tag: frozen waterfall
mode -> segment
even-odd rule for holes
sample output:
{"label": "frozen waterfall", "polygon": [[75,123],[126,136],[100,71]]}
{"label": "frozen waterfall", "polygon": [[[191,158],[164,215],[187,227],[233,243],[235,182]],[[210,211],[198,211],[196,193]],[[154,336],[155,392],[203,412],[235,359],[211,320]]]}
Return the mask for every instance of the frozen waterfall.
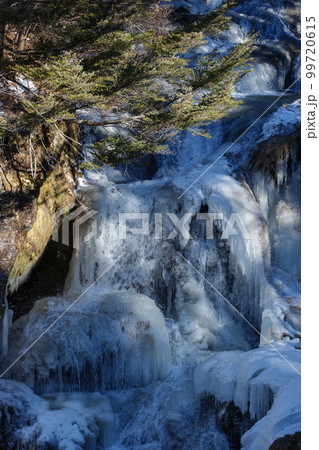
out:
{"label": "frozen waterfall", "polygon": [[163,316],[152,300],[143,295],[128,292],[108,294],[94,290],[89,295],[80,299],[51,329],[47,329],[71,304],[70,300],[57,297],[38,301],[28,315],[22,317],[14,322],[11,332],[13,345],[16,351],[7,358],[8,366],[34,342],[35,338],[45,333],[37,343],[29,350],[28,355],[17,362],[12,369],[12,377],[25,383],[39,393],[68,391],[99,391],[104,392],[108,389],[114,389],[149,385],[153,380],[166,378],[171,369],[171,355],[167,332]]}
{"label": "frozen waterfall", "polygon": [[[134,164],[127,168],[106,168],[100,173],[86,171],[76,187],[78,200],[97,211],[95,216],[97,235],[86,242],[84,238],[91,231],[89,222],[81,226],[79,250],[74,251],[64,292],[59,297],[46,297],[37,301],[31,311],[13,322],[10,332],[11,314],[8,307],[2,327],[2,370],[12,367],[0,381],[0,414],[6,424],[6,437],[10,449],[25,442],[29,447],[67,449],[180,449],[199,450],[232,448],[219,422],[219,413],[232,405],[250,421],[251,428],[240,437],[244,450],[267,450],[275,439],[300,430],[299,370],[300,366],[300,160],[298,140],[300,128],[300,102],[297,82],[279,100],[277,96],[298,79],[299,56],[298,45],[298,1],[292,9],[285,0],[246,0],[231,10],[232,25],[217,41],[208,40],[192,52],[194,58],[219,46],[223,51],[242,41],[246,32],[257,31],[254,54],[254,71],[246,75],[237,87],[236,95],[244,102],[226,118],[208,126],[211,139],[184,133],[169,155],[160,155],[142,170]],[[202,14],[219,5],[220,1],[179,0],[173,3],[192,14]],[[85,144],[115,132],[117,128],[102,127],[86,128]],[[120,229],[120,215],[136,214],[126,223],[126,232]],[[215,215],[212,224],[206,218]],[[82,109],[81,114],[95,114]],[[281,24],[279,17],[292,33]]]}

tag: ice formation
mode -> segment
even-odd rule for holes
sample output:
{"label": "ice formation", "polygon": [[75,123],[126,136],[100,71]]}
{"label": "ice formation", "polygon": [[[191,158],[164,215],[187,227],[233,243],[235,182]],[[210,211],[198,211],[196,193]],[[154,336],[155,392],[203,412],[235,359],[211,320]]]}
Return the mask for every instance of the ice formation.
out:
{"label": "ice formation", "polygon": [[[209,394],[219,402],[234,402],[244,414],[247,410],[256,423],[241,439],[245,450],[266,450],[276,438],[300,431],[300,379],[293,366],[299,371],[300,305],[300,164],[297,145],[291,145],[300,128],[300,102],[296,101],[298,86],[278,100],[278,93],[297,80],[299,60],[296,42],[279,21],[278,15],[292,27],[296,27],[296,19],[283,0],[247,0],[231,11],[232,25],[218,40],[208,39],[190,55],[195,58],[219,46],[222,51],[243,40],[244,33],[253,30],[260,32],[255,51],[255,71],[240,82],[237,93],[244,101],[241,107],[230,113],[230,117],[209,126],[211,139],[184,133],[172,155],[158,156],[149,175],[143,178],[132,165],[130,180],[124,170],[107,168],[101,175],[86,171],[76,193],[91,199],[99,213],[98,221],[99,233],[96,239],[83,244],[73,257],[65,293],[62,297],[41,299],[31,312],[14,323],[9,336],[9,355],[2,364],[4,370],[20,354],[86,289],[103,274],[92,289],[40,339],[12,369],[10,376],[25,383],[39,393],[49,393],[40,398],[24,385],[8,380],[1,381],[0,387],[3,403],[18,412],[17,433],[8,426],[9,439],[19,439],[33,443],[35,430],[39,430],[37,443],[58,445],[62,448],[143,448],[147,449],[180,448],[189,449],[228,448],[226,437],[217,427],[214,408],[201,409],[198,397]],[[126,240],[119,237],[119,213],[139,213],[148,213],[150,234],[133,234],[142,224],[135,221],[129,223]],[[219,1],[180,0],[174,3],[195,14],[202,14],[217,5]],[[222,238],[232,213],[239,214],[248,231],[249,240],[242,233],[236,224],[228,240]],[[119,132],[117,127],[97,127],[86,130],[85,143]],[[205,220],[197,220],[197,214],[223,214],[224,220],[214,220],[213,239],[207,239]],[[179,233],[167,214],[174,214],[180,219],[188,213],[184,237]],[[155,237],[155,219],[158,212],[163,215],[162,240]],[[261,332],[261,337],[230,307],[228,301]],[[5,320],[4,332],[4,354],[9,320]],[[110,402],[101,394],[75,391],[97,391],[106,392]],[[105,272],[124,251],[125,255],[109,271]],[[267,113],[263,114],[275,98],[277,102]],[[239,135],[245,132],[244,137],[234,144]],[[277,351],[293,365],[288,364]],[[81,114],[94,113],[82,110]]]}
{"label": "ice formation", "polygon": [[[69,288],[72,293],[81,286],[89,285],[121,252],[126,251],[126,255],[117,265],[117,269],[108,273],[98,282],[98,286],[105,288],[110,285],[115,289],[132,289],[154,298],[167,315],[178,320],[191,341],[200,343],[207,348],[231,346],[233,330],[237,316],[227,304],[183,260],[179,252],[230,301],[256,325],[260,324],[262,304],[267,284],[265,273],[269,267],[269,247],[267,229],[258,204],[247,185],[234,179],[226,163],[222,161],[201,182],[197,188],[188,193],[186,198],[179,201],[178,197],[183,191],[183,187],[196,176],[194,171],[188,175],[178,172],[172,184],[164,178],[151,182],[138,182],[126,187],[127,202],[122,202],[118,195],[110,190],[105,193],[101,210],[101,233],[96,240],[80,249],[80,257],[73,261],[71,281]],[[125,240],[119,238],[118,213],[136,213],[149,211],[150,234],[133,235],[129,228],[139,227],[136,223],[128,226],[127,236]],[[237,213],[247,226],[249,240],[243,237],[235,223],[233,233],[227,241],[221,238],[232,212]],[[203,209],[203,204],[208,213],[223,214],[224,220],[215,221],[214,239],[206,240],[206,222],[195,218]],[[186,239],[178,233],[175,240],[167,238],[176,229],[166,213],[175,214],[180,220],[186,213],[191,215],[184,227],[193,239]],[[163,212],[163,240],[157,240],[154,234],[155,214],[159,211]],[[246,338],[239,327],[237,343],[241,343],[241,348],[250,348]],[[197,151],[198,147],[189,150]],[[214,303],[209,300],[214,297]]]}
{"label": "ice formation", "polygon": [[271,346],[266,346],[246,352],[237,351],[216,353],[197,367],[194,374],[195,392],[199,395],[213,395],[218,402],[232,402],[240,408],[243,414],[249,411],[250,417],[258,422],[247,432],[243,436],[241,441],[243,449],[251,450],[257,448],[261,450],[267,450],[275,440],[288,434],[293,434],[300,430],[300,350],[296,349],[293,342],[280,341]]}
{"label": "ice formation", "polygon": [[105,448],[112,442],[114,435],[114,416],[108,399],[100,393],[89,393],[58,394],[54,396],[41,398],[34,394],[32,390],[23,384],[12,380],[0,380],[0,414],[3,427],[0,433],[0,439],[8,444],[8,448],[54,448],[60,450],[72,450],[83,448],[90,450],[98,448]]}
{"label": "ice formation", "polygon": [[[18,361],[11,370],[11,377],[24,382],[38,393],[82,390],[91,391],[98,390],[103,392],[107,389],[140,386],[144,386],[157,379],[164,379],[171,370],[171,355],[167,332],[162,314],[153,301],[143,295],[126,292],[108,294],[94,291],[82,298],[51,328],[43,336],[28,352],[27,356]],[[44,332],[69,306],[70,302],[58,297],[39,300],[28,315],[17,320],[12,327],[12,347],[15,351],[6,362],[8,366]]]}
{"label": "ice formation", "polygon": [[194,368],[188,364],[183,366],[175,366],[167,379],[162,382],[155,382],[143,389],[136,389],[128,391],[113,391],[108,394],[114,413],[118,418],[121,425],[116,440],[111,448],[115,450],[120,448],[139,449],[183,449],[188,450],[213,448],[227,450],[229,446],[225,435],[217,428],[214,410],[199,415],[199,403],[194,391],[193,373]]}
{"label": "ice formation", "polygon": [[12,322],[13,312],[9,307],[6,295],[4,299],[5,301],[5,308],[3,317],[0,321],[0,359],[4,358],[7,354],[8,350],[8,336],[9,332]]}
{"label": "ice formation", "polygon": [[[263,126],[261,135],[257,143],[257,149],[267,149],[263,153],[264,169],[259,168],[252,175],[253,188],[269,228],[270,242],[273,262],[289,273],[300,278],[301,262],[300,241],[301,243],[300,184],[301,173],[300,168],[300,156],[298,150],[297,134],[300,127],[300,114],[301,106],[300,101],[296,101],[290,105],[282,107],[272,114]],[[277,153],[270,149],[277,143]],[[268,152],[266,142],[270,142]],[[293,136],[290,140],[284,136]],[[277,169],[268,170],[271,166]]]}

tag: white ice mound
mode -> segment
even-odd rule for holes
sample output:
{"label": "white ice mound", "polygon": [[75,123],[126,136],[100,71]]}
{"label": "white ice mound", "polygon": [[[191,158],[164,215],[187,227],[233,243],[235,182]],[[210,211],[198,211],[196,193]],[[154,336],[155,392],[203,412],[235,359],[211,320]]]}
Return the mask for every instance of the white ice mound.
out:
{"label": "white ice mound", "polygon": [[218,402],[233,402],[244,413],[249,412],[252,419],[257,420],[254,426],[244,434],[241,440],[242,449],[250,449],[267,450],[276,439],[300,431],[301,410],[300,397],[300,351],[294,347],[292,342],[280,341],[271,346],[266,346],[246,352],[236,351],[216,353],[197,367],[194,374],[195,391],[199,395],[213,395]]}
{"label": "white ice mound", "polygon": [[33,393],[31,389],[21,383],[10,380],[0,380],[0,408],[2,427],[0,438],[1,442],[9,449],[14,448],[35,448],[40,449],[55,448],[59,450],[66,449],[72,450],[83,448],[87,449],[104,448],[112,443],[114,435],[114,417],[108,398],[98,393],[85,393],[59,394],[46,398],[41,398]]}
{"label": "white ice mound", "polygon": [[299,99],[292,103],[281,107],[273,113],[270,116],[263,126],[262,130],[262,134],[259,140],[261,141],[267,139],[272,136],[276,135],[288,135],[292,133],[297,130],[300,126],[301,120],[301,100]]}
{"label": "white ice mound", "polygon": [[[128,292],[106,293],[95,291],[85,298],[82,298],[47,331],[26,354],[12,368],[11,377],[24,382],[38,393],[84,390],[88,391],[114,389],[128,387],[145,386],[154,380],[163,379],[168,375],[171,369],[171,354],[168,335],[163,316],[154,301],[144,295]],[[24,316],[13,324],[11,346],[17,351],[6,363],[10,364],[17,356],[22,354],[72,303],[61,298],[48,298],[38,301],[28,315]]]}

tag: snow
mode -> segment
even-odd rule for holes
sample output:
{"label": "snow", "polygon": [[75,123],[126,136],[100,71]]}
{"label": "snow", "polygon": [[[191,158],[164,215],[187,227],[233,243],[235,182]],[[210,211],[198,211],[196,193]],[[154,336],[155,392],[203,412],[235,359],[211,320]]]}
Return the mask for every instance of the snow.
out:
{"label": "snow", "polygon": [[231,23],[228,29],[223,32],[223,35],[229,42],[230,43],[234,44],[243,43],[245,39],[245,35],[247,32],[247,30],[239,25],[235,23]]}
{"label": "snow", "polygon": [[279,135],[288,135],[297,130],[301,123],[301,100],[297,100],[292,103],[281,107],[273,113],[263,126],[261,135],[259,140],[261,141],[265,140],[271,136],[278,134]]}
{"label": "snow", "polygon": [[17,78],[17,80],[20,84],[21,85],[17,85],[17,91],[19,94],[23,94],[27,91],[31,91],[35,93],[37,93],[37,88],[33,81],[25,78],[21,75],[20,74]]}
{"label": "snow", "polygon": [[24,448],[45,448],[49,446],[61,450],[73,450],[84,448],[92,450],[98,447],[104,448],[112,442],[114,435],[114,416],[108,399],[99,393],[89,393],[57,394],[41,398],[32,392],[32,390],[23,384],[12,380],[0,380],[0,411],[7,435],[6,440],[11,443],[10,449],[22,444]]}
{"label": "snow", "polygon": [[[171,355],[167,332],[162,314],[153,301],[146,296],[129,292],[107,294],[94,289],[82,298],[51,328],[40,339],[28,352],[26,356],[17,362],[11,372],[12,377],[27,384],[39,393],[48,392],[83,390],[98,390],[103,392],[107,389],[140,386],[144,386],[157,379],[164,379],[171,371]],[[16,321],[12,328],[12,347],[15,351],[11,352],[5,363],[6,367],[36,340],[70,305],[72,301],[57,297],[39,300],[29,314]]]}
{"label": "snow", "polygon": [[266,346],[246,352],[237,351],[216,353],[197,367],[194,374],[195,393],[200,396],[213,395],[218,402],[233,402],[244,413],[249,412],[252,419],[256,420],[255,425],[243,435],[241,442],[243,449],[250,450],[256,448],[260,450],[267,450],[275,440],[287,434],[293,434],[300,430],[300,351],[294,347],[294,341],[280,341],[271,346]]}
{"label": "snow", "polygon": [[272,283],[269,287],[262,316],[261,338],[260,345],[264,345],[270,342],[282,339],[282,337],[287,336],[291,338],[300,338],[301,334],[301,305],[300,292],[301,290],[300,283],[281,269],[273,267],[272,274]]}

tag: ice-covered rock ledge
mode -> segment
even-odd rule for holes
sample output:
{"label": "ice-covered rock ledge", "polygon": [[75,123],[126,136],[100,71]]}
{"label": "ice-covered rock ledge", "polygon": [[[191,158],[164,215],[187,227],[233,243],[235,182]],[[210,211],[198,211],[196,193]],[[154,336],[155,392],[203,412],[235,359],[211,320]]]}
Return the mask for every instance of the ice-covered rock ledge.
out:
{"label": "ice-covered rock ledge", "polygon": [[98,448],[104,448],[112,442],[114,435],[114,416],[108,398],[98,393],[84,393],[60,394],[46,398],[42,398],[34,394],[31,389],[21,383],[10,380],[0,380],[0,415],[1,421],[0,442],[8,449],[27,449],[35,448],[39,450],[53,448],[60,450],[65,449],[77,449],[84,448],[90,450]]}
{"label": "ice-covered rock ledge", "polygon": [[300,389],[300,350],[296,349],[297,340],[289,341],[274,342],[273,347],[269,345],[246,352],[234,351],[216,353],[197,367],[194,374],[195,392],[200,396],[212,395],[217,402],[233,402],[235,406],[239,407],[243,414],[249,413],[251,419],[256,421],[252,428],[241,437],[241,444],[243,449],[252,450],[252,449],[267,450],[274,441],[286,435],[292,435],[300,430],[301,412]]}
{"label": "ice-covered rock ledge", "polygon": [[301,267],[300,245],[301,235],[300,231],[301,213],[300,185],[301,181],[300,146],[300,134],[301,104],[299,99],[290,105],[282,107],[272,114],[263,126],[259,139],[248,154],[248,160],[243,164],[249,166],[252,188],[268,226],[271,246],[272,263],[294,276],[300,279]]}
{"label": "ice-covered rock ledge", "polygon": [[[24,382],[37,393],[72,391],[82,390],[103,392],[111,388],[117,389],[127,387],[145,386],[155,380],[166,378],[171,369],[171,354],[168,335],[163,316],[154,301],[144,295],[126,291],[106,294],[102,291],[91,289],[87,296],[82,298],[51,328],[38,341],[13,367],[7,375],[16,380]],[[15,321],[11,330],[9,347],[12,349],[3,367],[8,366],[34,342],[70,305],[72,301],[57,297],[38,300],[30,313]]]}

